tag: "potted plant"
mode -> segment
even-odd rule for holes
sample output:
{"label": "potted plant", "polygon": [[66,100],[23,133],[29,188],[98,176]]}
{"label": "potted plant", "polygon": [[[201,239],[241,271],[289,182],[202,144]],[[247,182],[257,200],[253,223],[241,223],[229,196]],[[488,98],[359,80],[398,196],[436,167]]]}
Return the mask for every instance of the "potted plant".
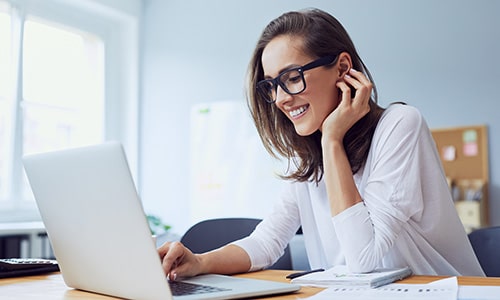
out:
{"label": "potted plant", "polygon": [[155,215],[149,214],[148,213],[147,218],[151,232],[151,234],[157,236],[163,234],[165,234],[171,227],[170,225],[166,224],[162,221],[160,217],[159,217]]}

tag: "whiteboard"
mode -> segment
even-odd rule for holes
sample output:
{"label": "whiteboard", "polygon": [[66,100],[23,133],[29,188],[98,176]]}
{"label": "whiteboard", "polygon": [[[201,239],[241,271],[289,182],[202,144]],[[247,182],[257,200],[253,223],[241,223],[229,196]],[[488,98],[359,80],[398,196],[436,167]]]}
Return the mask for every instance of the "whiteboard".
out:
{"label": "whiteboard", "polygon": [[221,102],[202,103],[194,105],[191,110],[190,147],[190,224],[209,218],[232,217],[250,217],[263,218],[271,211],[274,202],[278,201],[284,182],[276,174],[282,174],[285,169],[286,164],[273,158],[264,148],[256,130],[245,102],[241,101],[225,101]]}

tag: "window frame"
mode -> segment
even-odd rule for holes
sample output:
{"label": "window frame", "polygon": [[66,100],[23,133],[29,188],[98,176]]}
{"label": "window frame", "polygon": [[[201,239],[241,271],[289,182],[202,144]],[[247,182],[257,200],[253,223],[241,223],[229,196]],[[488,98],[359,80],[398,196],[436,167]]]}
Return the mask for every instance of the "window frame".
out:
{"label": "window frame", "polygon": [[[119,1],[105,0],[74,0],[70,1],[58,0],[2,0],[17,10],[23,20],[28,16],[32,16],[91,33],[101,38],[104,45],[104,70],[105,127],[104,140],[116,140],[122,143],[126,151],[131,171],[136,182],[138,185],[139,127],[139,34],[140,17],[142,6],[140,0],[123,0]],[[0,220],[4,222],[39,221],[40,217],[36,206],[28,207],[11,205],[6,208],[0,208]],[[20,150],[14,150],[14,155],[13,167],[22,173],[22,163]],[[11,142],[19,143],[19,135]],[[20,180],[14,178],[13,185]]]}

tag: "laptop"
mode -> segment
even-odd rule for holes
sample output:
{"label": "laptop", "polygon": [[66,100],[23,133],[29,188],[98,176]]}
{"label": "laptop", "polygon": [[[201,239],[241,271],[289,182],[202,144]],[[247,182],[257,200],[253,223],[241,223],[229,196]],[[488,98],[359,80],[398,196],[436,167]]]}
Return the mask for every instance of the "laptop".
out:
{"label": "laptop", "polygon": [[299,290],[301,286],[293,284],[212,274],[196,276],[182,281],[183,283],[216,287],[216,291],[210,291],[199,294],[185,295],[175,295],[161,267],[161,262],[130,172],[122,145],[117,142],[107,142],[102,144],[38,154],[27,155],[23,159],[25,170],[61,272],[66,285],[72,288],[129,299],[226,299],[245,298],[293,292]]}

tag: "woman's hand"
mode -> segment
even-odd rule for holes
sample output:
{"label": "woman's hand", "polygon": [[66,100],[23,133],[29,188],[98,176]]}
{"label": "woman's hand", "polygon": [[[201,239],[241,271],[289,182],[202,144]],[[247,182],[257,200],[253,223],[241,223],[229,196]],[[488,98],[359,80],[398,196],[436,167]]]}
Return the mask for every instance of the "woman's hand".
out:
{"label": "woman's hand", "polygon": [[[342,142],[343,139],[347,131],[358,121],[370,111],[369,103],[373,85],[363,73],[352,69],[350,69],[343,79],[339,80],[336,85],[340,89],[341,93],[338,106],[324,121],[322,125],[322,134],[324,138],[332,139]],[[350,85],[356,90],[354,98],[351,97],[351,89]]]}
{"label": "woman's hand", "polygon": [[[346,75],[335,84],[340,90],[340,97],[338,106],[324,121],[322,127],[322,143],[324,174],[324,179],[328,196],[332,217],[362,201],[361,197],[353,179],[351,167],[344,148],[343,141],[346,132],[357,122],[370,111],[369,102],[373,86],[363,73],[350,69]],[[350,85],[355,89],[355,95],[352,99]]]}
{"label": "woman's hand", "polygon": [[191,277],[196,275],[209,273],[220,274],[232,274],[246,272],[250,269],[251,265],[250,258],[245,250],[236,245],[230,244],[214,250],[200,254],[194,254],[180,242],[167,242],[157,249],[161,259],[163,268],[170,280],[176,280],[180,278]]}
{"label": "woman's hand", "polygon": [[199,255],[194,254],[180,242],[167,242],[157,249],[162,261],[163,269],[170,280],[175,280],[184,277],[191,277],[200,274],[202,269],[202,263]]}

